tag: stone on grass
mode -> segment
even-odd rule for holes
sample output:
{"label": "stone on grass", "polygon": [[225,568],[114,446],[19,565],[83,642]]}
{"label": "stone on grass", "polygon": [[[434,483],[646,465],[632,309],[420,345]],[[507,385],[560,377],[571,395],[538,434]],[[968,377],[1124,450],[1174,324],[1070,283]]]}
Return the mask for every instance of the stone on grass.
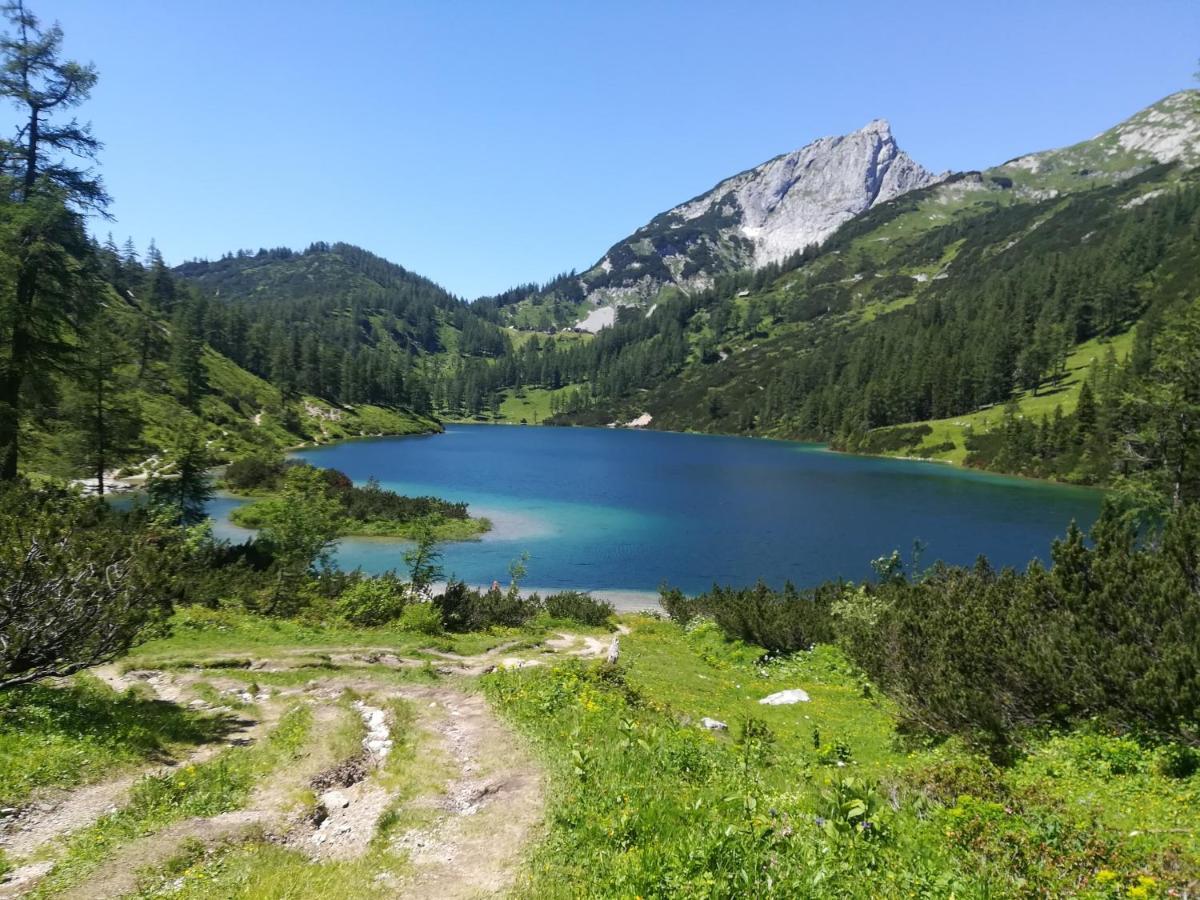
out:
{"label": "stone on grass", "polygon": [[701,724],[703,728],[711,730],[727,730],[728,727],[726,723],[709,717],[703,717],[701,720]]}
{"label": "stone on grass", "polygon": [[791,689],[774,693],[761,699],[759,703],[765,705],[789,705],[801,702],[810,702],[810,697],[803,689]]}

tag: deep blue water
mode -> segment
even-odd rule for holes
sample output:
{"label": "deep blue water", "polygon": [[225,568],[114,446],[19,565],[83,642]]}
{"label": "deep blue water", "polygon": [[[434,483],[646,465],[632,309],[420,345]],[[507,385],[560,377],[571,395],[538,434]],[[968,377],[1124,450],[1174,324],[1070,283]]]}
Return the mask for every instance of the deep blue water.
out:
{"label": "deep blue water", "polygon": [[[355,441],[296,453],[313,464],[341,469],[359,483],[374,475],[387,487],[408,494],[430,494],[470,503],[472,514],[492,517],[496,529],[482,541],[445,545],[446,571],[475,585],[507,580],[507,564],[523,551],[529,552],[527,586],[541,588],[573,587],[622,592],[654,591],[664,580],[692,593],[718,583],[745,584],[761,578],[776,586],[789,579],[801,587],[834,577],[862,578],[870,574],[869,561],[898,549],[907,557],[917,538],[927,545],[923,561],[971,562],[982,552],[997,564],[1025,565],[1034,555],[1046,559],[1052,538],[1061,534],[1072,518],[1089,525],[1097,512],[1101,495],[1092,491],[986,475],[939,464],[840,455],[802,443],[622,430],[496,426],[452,426],[442,435]],[[375,571],[403,567],[401,543],[376,539],[348,539],[338,548],[340,565]],[[215,514],[237,501],[218,500]]]}

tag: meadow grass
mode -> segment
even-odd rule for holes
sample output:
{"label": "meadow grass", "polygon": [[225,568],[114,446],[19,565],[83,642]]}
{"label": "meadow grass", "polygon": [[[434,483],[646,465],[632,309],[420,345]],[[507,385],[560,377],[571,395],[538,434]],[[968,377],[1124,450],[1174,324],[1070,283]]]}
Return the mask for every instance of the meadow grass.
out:
{"label": "meadow grass", "polygon": [[0,693],[0,806],[18,805],[37,788],[66,787],[87,783],[130,766],[168,757],[186,747],[218,739],[225,727],[221,719],[133,694],[120,694],[93,676],[79,675],[63,685],[42,684],[19,687]]}
{"label": "meadow grass", "polygon": [[[1091,366],[1102,359],[1111,351],[1119,361],[1124,359],[1133,348],[1135,328],[1111,338],[1095,338],[1075,347],[1067,358],[1065,378],[1056,386],[1044,385],[1035,396],[1030,390],[1014,395],[1020,416],[1038,421],[1044,416],[1052,416],[1059,405],[1065,415],[1074,412],[1080,390]],[[998,405],[962,415],[877,429],[873,434],[884,434],[897,429],[907,430],[925,425],[932,429],[919,443],[888,455],[917,456],[963,464],[967,455],[966,440],[969,433],[982,434],[1000,426],[1004,416],[1004,406]]]}
{"label": "meadow grass", "polygon": [[323,654],[335,651],[371,649],[420,658],[435,658],[422,651],[433,650],[467,655],[478,654],[512,641],[532,641],[545,631],[545,623],[534,623],[523,629],[494,628],[487,631],[462,634],[427,635],[399,630],[393,626],[362,628],[270,618],[233,610],[192,607],[180,610],[169,621],[170,635],[148,641],[134,648],[120,664],[125,669],[200,667],[248,668],[255,660],[285,651],[303,650],[313,663]]}
{"label": "meadow grass", "polygon": [[[1194,834],[1200,833],[1199,776],[1181,780],[1159,774],[1155,761],[1161,750],[1129,740],[1115,749],[1085,730],[1037,739],[1017,762],[1003,769],[952,741],[929,746],[898,735],[890,704],[831,646],[768,662],[755,647],[727,641],[703,622],[689,632],[667,623],[635,618],[618,667],[575,661],[544,669],[496,672],[483,678],[492,701],[536,743],[551,775],[552,793],[547,838],[530,859],[519,893],[536,897],[803,896],[1161,896],[1200,877]],[[756,702],[765,694],[796,686],[808,691],[810,703],[768,708]],[[728,731],[709,731],[698,726],[701,715],[726,721]],[[1115,752],[1123,761],[1114,770],[1086,762]]]}
{"label": "meadow grass", "polygon": [[68,839],[63,856],[37,888],[34,896],[52,896],[80,883],[124,844],[157,831],[175,822],[194,817],[210,817],[239,808],[244,805],[253,789],[274,770],[300,757],[309,741],[313,714],[306,706],[296,706],[285,714],[264,741],[251,746],[230,748],[206,763],[185,766],[175,771],[145,777],[134,786],[128,802],[124,807],[75,833]]}

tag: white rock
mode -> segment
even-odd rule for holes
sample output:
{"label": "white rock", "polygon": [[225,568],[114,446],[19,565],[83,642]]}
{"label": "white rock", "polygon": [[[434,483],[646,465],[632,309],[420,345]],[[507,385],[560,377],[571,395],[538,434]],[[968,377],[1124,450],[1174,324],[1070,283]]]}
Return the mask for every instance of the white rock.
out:
{"label": "white rock", "polygon": [[706,729],[713,730],[727,730],[728,727],[726,723],[709,717],[703,717],[701,720],[701,726]]}
{"label": "white rock", "polygon": [[328,811],[339,809],[343,809],[349,806],[350,800],[346,795],[337,790],[324,793],[320,798],[320,803]]}
{"label": "white rock", "polygon": [[810,702],[810,697],[803,689],[791,689],[774,693],[760,700],[759,703],[763,705],[789,705],[801,702]]}

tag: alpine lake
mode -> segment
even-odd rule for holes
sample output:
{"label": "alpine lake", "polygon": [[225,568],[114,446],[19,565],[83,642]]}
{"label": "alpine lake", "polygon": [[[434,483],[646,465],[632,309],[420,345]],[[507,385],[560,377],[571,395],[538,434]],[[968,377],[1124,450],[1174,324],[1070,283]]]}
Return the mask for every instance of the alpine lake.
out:
{"label": "alpine lake", "polygon": [[[653,607],[659,586],[667,583],[693,594],[717,583],[742,586],[761,580],[777,588],[789,581],[802,588],[833,578],[861,579],[871,575],[871,561],[897,550],[911,564],[917,543],[920,568],[937,560],[969,565],[982,553],[996,566],[1024,566],[1035,557],[1048,560],[1051,543],[1074,520],[1086,529],[1098,513],[1103,494],[1094,490],[991,475],[942,464],[838,454],[809,443],[630,430],[452,424],[441,435],[357,440],[293,453],[316,466],[339,468],[359,484],[373,477],[386,488],[413,496],[431,495],[469,504],[471,516],[486,516],[494,526],[481,540],[443,544],[445,574],[473,585],[507,584],[510,564],[527,553],[525,587],[543,592],[572,588],[592,591],[622,608]],[[339,542],[335,556],[340,567],[375,573],[404,567],[405,543],[390,538],[346,538]],[[228,522],[228,511],[244,501],[222,496],[211,503],[216,535],[238,541],[249,533]]]}

